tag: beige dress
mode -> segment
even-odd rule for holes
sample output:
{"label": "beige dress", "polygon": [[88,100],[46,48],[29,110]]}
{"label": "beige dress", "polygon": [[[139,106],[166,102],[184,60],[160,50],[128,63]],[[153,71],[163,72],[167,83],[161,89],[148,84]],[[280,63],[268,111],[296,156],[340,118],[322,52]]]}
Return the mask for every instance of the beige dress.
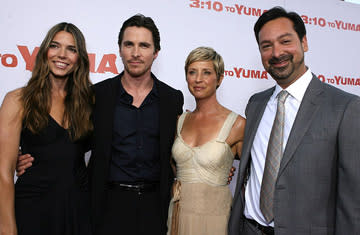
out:
{"label": "beige dress", "polygon": [[[229,145],[225,142],[238,115],[231,112],[226,119],[217,137],[202,145],[197,147],[191,147],[185,143],[180,134],[183,124],[185,118],[188,113],[184,113],[179,117],[176,137],[172,149],[172,154],[177,166],[177,177],[181,184],[179,208],[179,223],[178,227],[179,235],[227,235],[227,225],[232,198],[231,193],[227,184],[228,175],[233,162],[234,156]],[[171,228],[171,218],[173,203],[173,198],[169,208],[168,228]]]}

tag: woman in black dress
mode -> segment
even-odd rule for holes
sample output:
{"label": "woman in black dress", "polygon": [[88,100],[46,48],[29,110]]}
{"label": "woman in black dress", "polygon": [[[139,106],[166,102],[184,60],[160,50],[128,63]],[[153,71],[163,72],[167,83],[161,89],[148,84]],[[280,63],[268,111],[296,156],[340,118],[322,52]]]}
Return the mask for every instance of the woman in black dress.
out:
{"label": "woman in black dress", "polygon": [[[50,29],[40,47],[31,78],[26,86],[10,92],[6,95],[0,110],[0,234],[23,235],[35,234],[58,235],[77,234],[86,235],[90,234],[90,229],[86,187],[86,170],[84,158],[84,154],[87,148],[86,142],[93,128],[90,118],[94,97],[90,87],[91,83],[89,79],[89,61],[86,49],[84,36],[75,25],[68,23],[60,23]],[[22,152],[31,154],[34,158],[33,165],[22,175],[18,179],[14,188],[13,181],[19,146],[21,146]]]}

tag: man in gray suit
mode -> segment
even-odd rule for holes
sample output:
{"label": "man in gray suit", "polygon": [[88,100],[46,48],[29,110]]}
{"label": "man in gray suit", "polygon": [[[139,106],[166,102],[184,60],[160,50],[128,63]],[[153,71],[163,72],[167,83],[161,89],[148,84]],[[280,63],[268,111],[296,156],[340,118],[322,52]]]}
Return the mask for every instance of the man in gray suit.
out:
{"label": "man in gray suit", "polygon": [[[238,178],[229,224],[229,235],[268,234],[286,235],[307,234],[326,234],[351,235],[360,234],[360,98],[321,82],[304,64],[304,54],[308,49],[305,26],[300,16],[293,12],[288,13],[283,8],[275,7],[264,13],[256,23],[254,29],[263,64],[266,70],[276,81],[276,86],[251,96],[246,109],[247,122]],[[279,92],[285,93],[285,101],[279,98]]]}

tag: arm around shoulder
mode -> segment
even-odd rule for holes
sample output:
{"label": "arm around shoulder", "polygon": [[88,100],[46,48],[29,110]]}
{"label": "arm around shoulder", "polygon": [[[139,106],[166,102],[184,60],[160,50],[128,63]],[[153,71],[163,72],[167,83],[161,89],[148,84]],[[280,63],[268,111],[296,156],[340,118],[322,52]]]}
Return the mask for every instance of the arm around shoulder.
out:
{"label": "arm around shoulder", "polygon": [[0,234],[17,234],[16,227],[14,207],[14,175],[17,158],[20,139],[20,135],[22,126],[22,104],[20,99],[21,93],[21,89],[17,89],[17,90],[10,92],[6,95],[0,108],[0,189]]}

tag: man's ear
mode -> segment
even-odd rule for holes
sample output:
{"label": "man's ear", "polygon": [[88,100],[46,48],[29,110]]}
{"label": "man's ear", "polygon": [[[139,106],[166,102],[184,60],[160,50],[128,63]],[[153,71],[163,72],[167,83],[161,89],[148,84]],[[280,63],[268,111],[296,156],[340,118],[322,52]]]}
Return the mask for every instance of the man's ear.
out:
{"label": "man's ear", "polygon": [[308,50],[308,44],[306,35],[305,34],[301,42],[303,49],[304,52],[307,52]]}
{"label": "man's ear", "polygon": [[154,56],[153,61],[157,58],[159,51],[158,50],[154,52]]}

